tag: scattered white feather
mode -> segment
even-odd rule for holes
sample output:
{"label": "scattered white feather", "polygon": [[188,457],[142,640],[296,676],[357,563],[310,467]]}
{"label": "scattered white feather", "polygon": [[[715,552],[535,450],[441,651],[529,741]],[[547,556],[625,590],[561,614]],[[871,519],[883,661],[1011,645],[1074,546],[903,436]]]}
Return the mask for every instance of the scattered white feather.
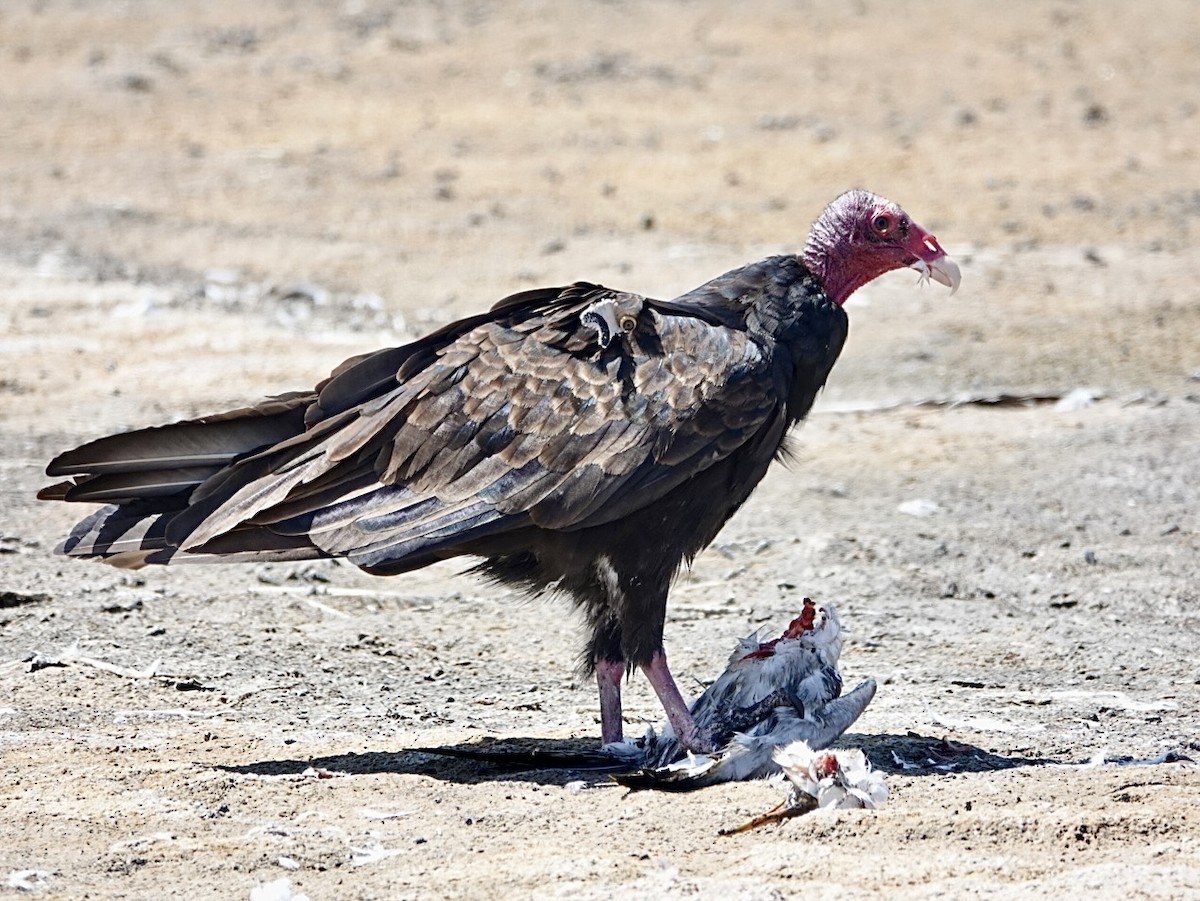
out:
{"label": "scattered white feather", "polygon": [[900,766],[907,771],[913,771],[920,770],[922,767],[918,764],[910,761],[900,756],[894,749],[891,753],[894,763]]}
{"label": "scattered white feather", "polygon": [[362,866],[380,862],[401,853],[399,849],[386,849],[378,841],[364,848],[357,848],[351,847],[352,856],[350,862],[354,866]]}
{"label": "scattered white feather", "polygon": [[13,870],[8,874],[4,887],[19,891],[34,892],[39,891],[47,886],[51,874],[47,871],[35,869]]}
{"label": "scattered white feather", "polygon": [[928,499],[913,499],[915,500],[906,501],[898,505],[897,510],[902,513],[913,516],[922,517],[931,515],[935,513],[940,509],[937,503]]}
{"label": "scattered white feather", "polygon": [[169,709],[131,710],[118,710],[113,712],[113,722],[119,724],[127,723],[131,717],[164,717],[186,719],[190,718],[205,719],[210,719],[221,715],[221,711],[217,710],[208,711],[200,710],[192,710],[184,708],[173,708]]}
{"label": "scattered white feather", "polygon": [[174,833],[161,831],[116,842],[110,846],[110,853],[117,853],[128,850],[145,848],[155,843],[174,841],[176,837]]}
{"label": "scattered white feather", "polygon": [[75,663],[127,678],[144,679],[155,676],[161,666],[161,660],[157,659],[144,669],[138,669],[116,665],[102,660],[84,655],[80,648],[80,642],[76,640],[57,654],[47,655],[38,653],[27,659],[31,671],[53,666],[65,666]]}
{"label": "scattered white feather", "polygon": [[364,808],[359,811],[361,817],[370,820],[385,820],[401,818],[411,815],[414,811],[409,810],[383,811],[371,808]]}
{"label": "scattered white feather", "polygon": [[329,770],[322,767],[320,768],[309,766],[299,774],[304,778],[331,779],[340,776],[346,775],[345,773]]}
{"label": "scattered white feather", "polygon": [[661,768],[669,772],[682,772],[693,776],[700,776],[717,765],[719,758],[713,755],[697,754],[689,750],[684,757]]}
{"label": "scattered white feather", "polygon": [[311,901],[306,894],[293,892],[289,878],[284,877],[273,881],[260,884],[251,890],[250,901]]}
{"label": "scattered white feather", "polygon": [[1098,393],[1088,388],[1078,388],[1071,391],[1059,399],[1054,405],[1054,412],[1076,412],[1088,408],[1094,404],[1098,397]]}

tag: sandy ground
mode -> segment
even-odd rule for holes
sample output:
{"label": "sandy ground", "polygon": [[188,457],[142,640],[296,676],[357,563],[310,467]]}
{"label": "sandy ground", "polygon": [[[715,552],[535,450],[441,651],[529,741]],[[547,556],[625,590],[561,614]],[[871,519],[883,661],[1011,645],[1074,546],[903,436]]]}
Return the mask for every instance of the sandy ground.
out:
{"label": "sandy ground", "polygon": [[[1200,895],[1200,769],[1183,761],[1129,766],[1097,759],[1200,755],[1200,297],[1200,23],[1192,3],[1003,3],[592,3],[12,2],[0,7],[0,891],[54,898],[240,898],[281,877],[310,898],[693,897],[1180,897]],[[33,501],[47,459],[82,440],[310,385],[346,356],[403,340],[522,288],[585,278],[661,297],[744,262],[797,246],[823,203],[855,184],[901,201],[964,265],[958,297],[892,273],[851,301],[852,337],[788,470],[779,468],[675,590],[667,630],[673,667],[687,685],[716,675],[735,637],[789,620],[805,594],[838,605],[852,634],[842,657],[847,681],[875,676],[880,694],[845,741],[865,749],[893,791],[880,811],[815,814],[731,838],[716,835],[784,797],[776,783],[732,784],[686,796],[629,793],[596,775],[515,771],[437,761],[414,748],[524,739],[552,748],[588,747],[599,736],[594,691],[572,674],[578,624],[561,602],[522,602],[442,567],[381,581],[340,565],[187,568],[129,574],[50,555],[79,510]],[[629,732],[660,715],[643,679],[628,688]],[[1006,396],[1051,398],[1031,403],[924,403]],[[1083,387],[1096,402],[1063,409],[1052,400]]]}

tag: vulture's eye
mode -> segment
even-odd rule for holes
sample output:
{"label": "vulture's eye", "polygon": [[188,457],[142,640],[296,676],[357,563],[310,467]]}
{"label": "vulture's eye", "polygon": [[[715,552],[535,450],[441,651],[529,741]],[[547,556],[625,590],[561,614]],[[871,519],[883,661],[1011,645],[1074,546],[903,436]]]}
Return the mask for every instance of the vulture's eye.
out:
{"label": "vulture's eye", "polygon": [[626,314],[620,318],[619,323],[620,326],[624,332],[629,333],[633,332],[638,324],[636,318],[631,315]]}
{"label": "vulture's eye", "polygon": [[872,220],[872,225],[876,232],[882,235],[886,235],[891,229],[893,224],[891,219],[888,215],[879,214]]}

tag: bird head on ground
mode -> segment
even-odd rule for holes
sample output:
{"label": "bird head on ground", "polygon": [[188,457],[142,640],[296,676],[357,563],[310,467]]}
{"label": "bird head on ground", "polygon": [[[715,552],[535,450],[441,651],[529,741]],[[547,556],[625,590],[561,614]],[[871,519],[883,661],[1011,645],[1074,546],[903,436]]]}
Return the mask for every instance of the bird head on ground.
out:
{"label": "bird head on ground", "polygon": [[868,191],[853,190],[844,193],[830,203],[814,223],[803,252],[803,260],[808,268],[820,281],[828,297],[840,306],[862,285],[893,269],[914,268],[925,279],[931,279],[951,288],[952,295],[961,281],[960,269],[940,246],[935,237],[919,225],[895,203]]}
{"label": "bird head on ground", "polygon": [[755,634],[741,640],[728,661],[730,665],[746,661],[760,661],[774,657],[786,657],[815,650],[820,651],[834,663],[841,650],[843,629],[834,605],[818,605],[809,598],[804,598],[801,612],[777,638],[760,642]]}

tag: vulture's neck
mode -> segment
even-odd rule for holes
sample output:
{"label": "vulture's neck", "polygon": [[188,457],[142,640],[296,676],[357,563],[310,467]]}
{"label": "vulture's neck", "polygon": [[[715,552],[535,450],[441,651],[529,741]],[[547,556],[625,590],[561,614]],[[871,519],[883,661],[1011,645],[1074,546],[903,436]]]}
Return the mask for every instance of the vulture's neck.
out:
{"label": "vulture's neck", "polygon": [[824,220],[819,220],[813,227],[801,256],[805,265],[821,285],[827,297],[840,307],[860,287],[870,280],[870,276],[848,265],[844,239],[837,236]]}

